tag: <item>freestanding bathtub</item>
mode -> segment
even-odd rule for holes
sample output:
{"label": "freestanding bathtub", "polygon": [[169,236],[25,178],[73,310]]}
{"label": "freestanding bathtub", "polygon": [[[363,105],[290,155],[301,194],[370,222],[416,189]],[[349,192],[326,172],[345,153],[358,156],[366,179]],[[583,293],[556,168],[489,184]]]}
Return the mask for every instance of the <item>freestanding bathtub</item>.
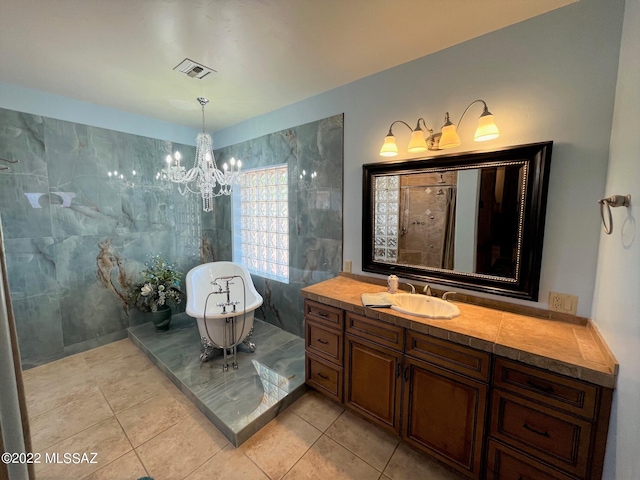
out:
{"label": "freestanding bathtub", "polygon": [[193,268],[186,274],[186,290],[187,294],[186,313],[196,319],[204,351],[200,358],[204,362],[212,356],[214,349],[222,349],[225,358],[224,369],[227,370],[227,349],[233,349],[234,359],[234,367],[238,367],[235,360],[235,350],[237,345],[244,341],[253,352],[256,346],[247,340],[252,331],[255,310],[262,305],[263,299],[254,286],[249,272],[243,265],[226,261],[221,261],[203,264]]}

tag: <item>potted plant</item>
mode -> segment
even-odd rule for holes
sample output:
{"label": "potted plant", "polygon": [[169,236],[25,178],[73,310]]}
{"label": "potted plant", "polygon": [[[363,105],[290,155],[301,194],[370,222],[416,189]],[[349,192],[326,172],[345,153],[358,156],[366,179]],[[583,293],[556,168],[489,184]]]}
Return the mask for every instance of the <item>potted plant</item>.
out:
{"label": "potted plant", "polygon": [[146,268],[142,272],[143,282],[135,285],[130,289],[130,304],[137,307],[141,312],[149,312],[156,329],[162,331],[169,329],[171,318],[171,304],[176,305],[181,303],[182,297],[180,286],[181,273],[176,271],[175,265],[169,263],[159,255],[155,255],[145,264]]}

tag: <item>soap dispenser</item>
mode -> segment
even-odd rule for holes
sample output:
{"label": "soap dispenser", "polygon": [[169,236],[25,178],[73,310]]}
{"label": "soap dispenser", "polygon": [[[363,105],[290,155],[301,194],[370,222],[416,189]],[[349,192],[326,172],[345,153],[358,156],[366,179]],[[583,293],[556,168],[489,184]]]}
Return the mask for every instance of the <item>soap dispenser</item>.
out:
{"label": "soap dispenser", "polygon": [[399,286],[398,277],[395,275],[390,275],[387,282],[388,284],[388,293],[395,294],[398,292],[398,284]]}

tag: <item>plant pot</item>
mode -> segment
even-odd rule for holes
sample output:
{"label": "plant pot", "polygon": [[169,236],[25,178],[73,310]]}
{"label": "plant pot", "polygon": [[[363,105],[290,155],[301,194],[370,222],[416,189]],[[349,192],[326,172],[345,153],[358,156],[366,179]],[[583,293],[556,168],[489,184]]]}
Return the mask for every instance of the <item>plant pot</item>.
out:
{"label": "plant pot", "polygon": [[154,325],[156,330],[161,331],[165,331],[169,329],[171,320],[172,312],[170,306],[165,305],[158,308],[157,312],[150,312],[151,320]]}

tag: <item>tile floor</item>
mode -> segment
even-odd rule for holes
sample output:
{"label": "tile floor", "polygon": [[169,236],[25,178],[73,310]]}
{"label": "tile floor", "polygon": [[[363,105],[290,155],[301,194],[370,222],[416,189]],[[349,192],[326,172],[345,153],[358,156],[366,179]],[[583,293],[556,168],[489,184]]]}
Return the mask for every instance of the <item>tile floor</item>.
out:
{"label": "tile floor", "polygon": [[461,480],[458,475],[416,453],[392,436],[311,390],[240,447],[236,449],[129,340],[126,339],[29,370],[24,373],[34,451],[52,454],[97,452],[97,464],[39,463],[36,467],[37,480],[65,480],[84,479],[135,480],[148,474],[156,480],[242,479],[247,480],[311,479],[334,480],[346,479],[369,480]]}

